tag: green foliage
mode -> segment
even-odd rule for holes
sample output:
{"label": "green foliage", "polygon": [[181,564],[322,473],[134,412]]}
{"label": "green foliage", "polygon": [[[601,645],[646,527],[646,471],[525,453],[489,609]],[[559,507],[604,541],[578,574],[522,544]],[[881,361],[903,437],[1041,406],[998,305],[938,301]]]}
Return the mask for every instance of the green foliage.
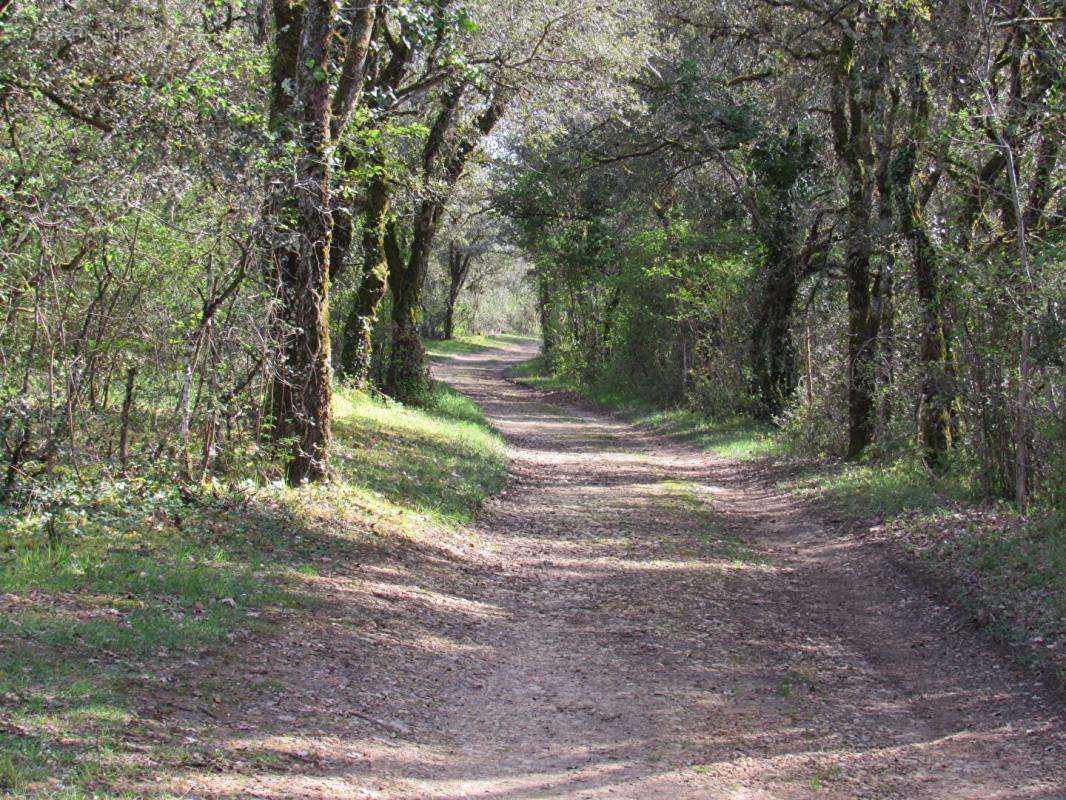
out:
{"label": "green foliage", "polygon": [[536,340],[532,337],[513,334],[483,334],[479,335],[466,335],[457,337],[451,340],[427,340],[425,344],[428,356],[434,359],[443,359],[451,356],[486,352],[511,343],[530,343]]}
{"label": "green foliage", "polygon": [[278,612],[318,602],[312,586],[323,560],[355,559],[354,551],[380,536],[418,538],[428,530],[454,530],[469,519],[485,497],[503,487],[506,472],[502,444],[473,402],[437,385],[417,409],[341,390],[336,396],[338,473],[334,484],[293,490],[279,485],[209,486],[192,493],[140,477],[88,486],[75,480],[58,486],[29,509],[4,509],[0,522],[0,698],[4,698],[0,753],[0,792],[6,797],[122,797],[121,785],[182,763],[183,751],[154,743],[131,757],[128,741],[151,741],[151,723],[135,711],[146,693],[175,691],[186,660],[205,661],[221,655],[232,643],[268,630]]}
{"label": "green foliage", "polygon": [[[626,385],[649,401],[676,403],[684,398],[718,415],[733,413],[745,405],[743,370],[722,360],[710,361],[712,347],[725,336],[738,350],[743,348],[743,332],[737,324],[736,307],[746,305],[747,286],[757,254],[752,240],[732,224],[708,231],[685,209],[653,215],[648,207],[605,207],[594,180],[550,162],[518,177],[502,202],[523,228],[526,244],[537,256],[536,278],[542,295],[542,320],[553,370],[573,382],[590,385]],[[542,224],[563,206],[569,208],[549,227]],[[713,374],[694,369],[697,364],[715,365]]]}
{"label": "green foliage", "polygon": [[666,406],[650,401],[636,388],[622,384],[587,384],[575,381],[551,370],[549,363],[543,356],[525,362],[514,369],[514,375],[524,383],[540,389],[570,392],[599,404],[617,413],[629,422],[646,427],[658,433],[699,447],[720,457],[745,461],[784,455],[785,451],[772,435],[773,429],[746,416],[710,417],[696,410]]}

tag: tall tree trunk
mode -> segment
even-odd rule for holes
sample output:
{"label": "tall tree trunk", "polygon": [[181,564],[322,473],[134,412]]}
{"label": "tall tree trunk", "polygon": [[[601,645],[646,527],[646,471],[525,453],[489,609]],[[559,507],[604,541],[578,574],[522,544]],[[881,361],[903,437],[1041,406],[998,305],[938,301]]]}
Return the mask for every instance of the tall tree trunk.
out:
{"label": "tall tree trunk", "polygon": [[912,253],[916,288],[920,309],[920,360],[922,375],[919,416],[919,436],[923,460],[931,470],[942,467],[952,439],[952,409],[954,405],[954,377],[950,357],[949,332],[945,319],[941,260],[927,230],[921,197],[926,193],[914,185],[919,148],[928,142],[929,99],[925,80],[913,40],[908,43],[910,95],[909,128],[904,143],[892,164],[892,180],[900,229]]}
{"label": "tall tree trunk", "polygon": [[557,338],[552,313],[552,301],[549,277],[543,270],[537,270],[535,277],[537,288],[537,303],[543,353],[546,359],[550,361],[554,354],[557,346]]}
{"label": "tall tree trunk", "polygon": [[422,315],[421,300],[432,242],[439,225],[444,204],[436,200],[425,200],[420,203],[414,226],[410,251],[403,269],[389,271],[388,281],[392,297],[392,348],[385,380],[385,391],[397,400],[407,402],[417,399],[428,387],[428,376],[425,364],[425,353],[419,330]]}
{"label": "tall tree trunk", "polygon": [[449,155],[443,156],[447,135],[456,123],[455,115],[467,86],[459,85],[443,95],[441,109],[427,138],[423,151],[423,179],[426,186],[438,178],[443,190],[420,201],[414,220],[410,252],[403,270],[390,270],[389,287],[392,294],[392,345],[384,390],[398,400],[409,401],[417,398],[429,384],[420,332],[422,294],[431,250],[440,225],[448,194],[462,175],[469,158],[502,117],[511,96],[510,90],[499,90],[475,121],[469,132],[461,138]]}
{"label": "tall tree trunk", "polygon": [[[847,183],[847,200],[845,216],[845,267],[848,313],[848,441],[846,454],[849,459],[859,458],[872,442],[875,430],[876,359],[879,322],[874,303],[876,282],[871,270],[871,223],[874,182],[874,158],[870,127],[870,116],[876,94],[880,91],[878,44],[869,40],[878,26],[876,19],[863,19],[861,26],[844,31],[833,77],[831,116],[835,149],[846,171]],[[859,52],[856,39],[863,38],[864,51]]]}
{"label": "tall tree trunk", "polygon": [[876,153],[877,216],[876,229],[878,266],[873,294],[874,312],[879,324],[875,369],[875,382],[881,388],[880,429],[882,433],[888,431],[893,416],[892,385],[894,381],[895,318],[894,273],[896,264],[895,213],[893,202],[895,190],[892,172],[893,151],[896,146],[895,126],[899,104],[899,94],[894,87],[892,91],[883,93],[877,108],[877,131],[874,137]]}
{"label": "tall tree trunk", "polygon": [[[277,234],[273,256],[278,284],[278,314],[284,339],[274,393],[273,413],[281,435],[292,440],[292,448],[285,475],[291,485],[327,478],[331,437],[331,379],[329,326],[329,263],[332,228],[329,192],[329,166],[331,155],[328,47],[331,39],[333,6],[330,0],[306,0],[301,11],[293,11],[284,0],[275,0],[278,30],[273,77],[275,85],[271,116],[276,132],[296,145],[297,159],[294,178],[283,185],[286,193],[274,206]],[[294,98],[288,99],[286,85],[295,86]],[[295,234],[287,230],[287,219],[295,223]],[[298,45],[293,40],[293,27],[298,29]]]}
{"label": "tall tree trunk", "polygon": [[134,402],[134,392],[136,376],[139,369],[135,366],[130,366],[127,370],[125,393],[120,416],[121,423],[118,450],[119,461],[123,474],[128,466],[128,449],[130,420]]}
{"label": "tall tree trunk", "polygon": [[388,207],[388,188],[383,178],[375,177],[368,188],[362,243],[364,267],[359,286],[345,323],[341,365],[344,374],[358,386],[365,386],[369,379],[372,349],[372,335],[379,307],[387,289],[387,278],[392,264],[399,264],[401,260],[394,223],[386,223]]}
{"label": "tall tree trunk", "polygon": [[752,152],[752,172],[754,183],[748,201],[755,229],[765,249],[759,313],[752,331],[751,354],[758,414],[768,420],[779,415],[795,390],[797,383],[794,345],[791,334],[792,317],[801,281],[817,248],[817,220],[812,226],[802,247],[801,209],[805,199],[804,177],[813,166],[813,137],[794,126],[785,137],[768,135]]}
{"label": "tall tree trunk", "polygon": [[269,113],[269,129],[273,140],[271,154],[274,163],[266,180],[268,241],[265,262],[271,266],[266,278],[275,294],[273,317],[274,351],[272,355],[277,367],[272,375],[265,402],[265,416],[271,437],[276,445],[286,439],[290,388],[284,376],[285,340],[288,335],[285,318],[283,289],[285,282],[282,276],[293,272],[291,261],[296,257],[287,223],[293,215],[293,198],[288,189],[285,148],[294,136],[293,94],[291,90],[296,72],[303,18],[299,10],[288,0],[272,0],[274,22],[274,44],[271,65],[271,91]]}
{"label": "tall tree trunk", "polygon": [[771,419],[779,415],[794,391],[797,383],[794,346],[791,337],[791,319],[799,287],[796,265],[790,253],[777,251],[768,256],[759,313],[753,330],[752,343],[752,359],[754,370],[756,394],[759,400],[757,412],[763,419]]}
{"label": "tall tree trunk", "polygon": [[446,307],[443,329],[443,339],[450,342],[454,337],[454,322],[455,302],[449,294],[449,300]]}
{"label": "tall tree trunk", "polygon": [[876,379],[875,360],[879,327],[873,301],[873,283],[870,270],[870,249],[868,223],[869,200],[860,196],[864,193],[860,189],[855,191],[849,201],[845,263],[847,282],[848,320],[848,351],[849,373],[848,399],[849,423],[847,457],[853,459],[859,457],[872,442],[875,426],[874,422]]}
{"label": "tall tree trunk", "polygon": [[443,332],[445,340],[451,340],[454,335],[454,319],[458,298],[468,276],[473,257],[472,253],[463,254],[454,243],[449,246],[448,258],[449,288],[446,306]]}

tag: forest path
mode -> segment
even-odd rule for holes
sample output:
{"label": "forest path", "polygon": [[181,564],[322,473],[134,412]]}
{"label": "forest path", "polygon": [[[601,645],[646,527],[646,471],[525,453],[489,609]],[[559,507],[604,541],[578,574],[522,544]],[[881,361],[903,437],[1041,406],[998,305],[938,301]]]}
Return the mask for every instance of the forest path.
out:
{"label": "forest path", "polygon": [[826,527],[795,502],[770,490],[751,467],[720,460],[504,378],[508,366],[534,354],[528,346],[452,358],[434,367],[435,374],[478,402],[508,443],[513,483],[479,515],[469,546],[441,557],[376,568],[377,583],[360,590],[339,590],[329,615],[286,634],[263,669],[290,688],[267,720],[250,705],[239,726],[214,731],[220,747],[234,748],[233,737],[257,735],[258,754],[276,759],[274,768],[194,777],[182,790],[195,797],[442,799],[620,798],[673,800],[735,798],[1063,799],[1066,795],[1066,738],[1060,706],[895,570],[875,547]]}

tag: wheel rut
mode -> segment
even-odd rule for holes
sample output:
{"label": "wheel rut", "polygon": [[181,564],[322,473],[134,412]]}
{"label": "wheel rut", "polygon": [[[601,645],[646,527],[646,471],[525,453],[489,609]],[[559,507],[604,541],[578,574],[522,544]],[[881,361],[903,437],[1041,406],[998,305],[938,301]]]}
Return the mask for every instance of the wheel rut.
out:
{"label": "wheel rut", "polygon": [[[382,578],[375,605],[340,595],[331,615],[360,615],[378,634],[373,646],[335,636],[319,651],[277,668],[283,678],[302,687],[285,712],[305,722],[301,735],[275,747],[303,747],[314,755],[304,768],[199,782],[198,797],[371,797],[379,800],[585,798],[652,800],[795,798],[961,799],[1066,797],[1066,744],[1061,706],[905,578],[875,548],[832,528],[745,469],[505,378],[506,369],[533,352],[518,347],[453,358],[434,367],[435,375],[478,402],[508,442],[512,482],[478,517],[467,545],[429,563],[409,559]],[[300,640],[325,634],[313,621],[276,645],[279,661]]]}

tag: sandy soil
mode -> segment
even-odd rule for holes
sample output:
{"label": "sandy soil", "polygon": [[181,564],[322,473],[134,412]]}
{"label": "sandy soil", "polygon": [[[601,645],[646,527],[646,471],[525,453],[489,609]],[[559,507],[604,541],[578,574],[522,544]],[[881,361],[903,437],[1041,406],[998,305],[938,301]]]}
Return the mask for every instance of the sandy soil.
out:
{"label": "sandy soil", "polygon": [[325,588],[328,603],[283,625],[277,639],[250,644],[211,673],[221,692],[208,714],[170,709],[167,725],[211,754],[162,786],[185,797],[442,799],[625,798],[639,799],[888,798],[907,799],[1066,798],[1066,730],[1062,706],[1032,677],[1015,671],[991,646],[897,571],[878,547],[827,525],[815,513],[772,491],[758,472],[655,437],[617,420],[505,380],[504,369],[532,353],[516,349],[455,358],[434,370],[479,403],[509,443],[513,479],[508,489],[482,512],[468,540],[367,555],[363,563],[339,565]]}

